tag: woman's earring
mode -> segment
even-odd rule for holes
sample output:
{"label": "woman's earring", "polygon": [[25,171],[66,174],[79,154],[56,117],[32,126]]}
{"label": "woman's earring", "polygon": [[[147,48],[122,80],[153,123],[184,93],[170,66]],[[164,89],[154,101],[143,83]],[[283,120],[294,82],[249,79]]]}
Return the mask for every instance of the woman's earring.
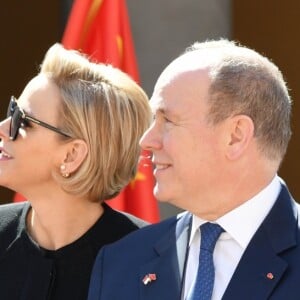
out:
{"label": "woman's earring", "polygon": [[61,174],[64,178],[68,178],[70,175],[70,173],[64,172],[66,170],[66,166],[62,164],[60,167],[60,170]]}

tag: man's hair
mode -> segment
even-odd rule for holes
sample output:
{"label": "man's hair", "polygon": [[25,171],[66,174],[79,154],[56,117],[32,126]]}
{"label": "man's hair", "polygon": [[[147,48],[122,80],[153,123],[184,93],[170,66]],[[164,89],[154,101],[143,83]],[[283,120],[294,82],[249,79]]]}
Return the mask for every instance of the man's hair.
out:
{"label": "man's hair", "polygon": [[94,200],[102,200],[111,198],[117,195],[120,191],[136,174],[140,153],[139,140],[144,132],[149,127],[151,120],[151,112],[146,94],[130,77],[123,72],[109,65],[97,64],[90,61],[83,55],[76,51],[64,49],[60,44],[55,44],[48,51],[42,63],[40,73],[46,76],[55,83],[60,92],[61,100],[61,109],[59,113],[59,127],[71,136],[85,141],[88,146],[88,154],[78,170],[68,178],[56,175],[56,179],[60,182],[65,191],[78,195],[87,195]]}
{"label": "man's hair", "polygon": [[217,41],[208,41],[201,43],[196,43],[187,49],[186,53],[193,51],[199,51],[200,57],[202,52],[206,51],[212,56],[208,66],[211,82],[210,91],[208,121],[213,124],[217,124],[230,116],[241,114],[249,116],[253,121],[255,128],[255,133],[260,149],[269,159],[273,159],[281,161],[285,154],[291,135],[290,121],[291,115],[291,101],[286,84],[278,67],[267,58],[261,55],[255,51],[230,41],[221,39]]}

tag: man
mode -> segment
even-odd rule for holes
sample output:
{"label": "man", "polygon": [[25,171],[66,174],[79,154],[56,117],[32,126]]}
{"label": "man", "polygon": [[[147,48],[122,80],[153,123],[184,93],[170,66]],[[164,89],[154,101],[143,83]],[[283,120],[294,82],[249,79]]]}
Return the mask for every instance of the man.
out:
{"label": "man", "polygon": [[[219,40],[195,44],[166,68],[158,79],[150,102],[154,113],[154,122],[141,139],[141,147],[153,153],[154,173],[156,180],[154,194],[161,201],[166,201],[187,211],[178,216],[140,230],[101,251],[97,258],[91,279],[89,300],[140,299],[156,300],[197,299],[229,300],[300,299],[300,248],[299,244],[300,234],[298,222],[299,207],[289,193],[285,184],[276,174],[285,154],[291,134],[290,123],[291,101],[284,81],[278,68],[266,58],[254,51],[225,40]],[[210,249],[206,248],[207,240],[212,239],[204,229],[207,224],[219,230]]]}

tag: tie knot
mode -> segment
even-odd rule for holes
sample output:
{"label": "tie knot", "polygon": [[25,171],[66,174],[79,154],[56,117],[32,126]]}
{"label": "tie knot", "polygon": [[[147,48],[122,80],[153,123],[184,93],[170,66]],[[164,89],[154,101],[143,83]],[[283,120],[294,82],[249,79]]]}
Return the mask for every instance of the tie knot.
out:
{"label": "tie knot", "polygon": [[212,223],[207,222],[200,226],[201,236],[201,248],[202,250],[206,250],[212,252],[213,252],[216,242],[220,235],[224,230],[220,225]]}

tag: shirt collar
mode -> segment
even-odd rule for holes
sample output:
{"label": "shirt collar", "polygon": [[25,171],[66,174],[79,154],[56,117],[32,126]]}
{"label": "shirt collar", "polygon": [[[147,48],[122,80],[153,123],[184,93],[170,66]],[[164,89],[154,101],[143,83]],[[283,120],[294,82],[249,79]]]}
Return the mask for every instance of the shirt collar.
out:
{"label": "shirt collar", "polygon": [[[220,225],[230,237],[234,239],[243,249],[245,249],[258,228],[273,206],[280,192],[281,187],[280,178],[276,175],[271,182],[265,188],[252,198],[236,208],[221,217],[214,222]],[[197,231],[201,225],[207,221],[194,215],[192,217],[192,225],[189,243],[189,245],[191,244]]]}

